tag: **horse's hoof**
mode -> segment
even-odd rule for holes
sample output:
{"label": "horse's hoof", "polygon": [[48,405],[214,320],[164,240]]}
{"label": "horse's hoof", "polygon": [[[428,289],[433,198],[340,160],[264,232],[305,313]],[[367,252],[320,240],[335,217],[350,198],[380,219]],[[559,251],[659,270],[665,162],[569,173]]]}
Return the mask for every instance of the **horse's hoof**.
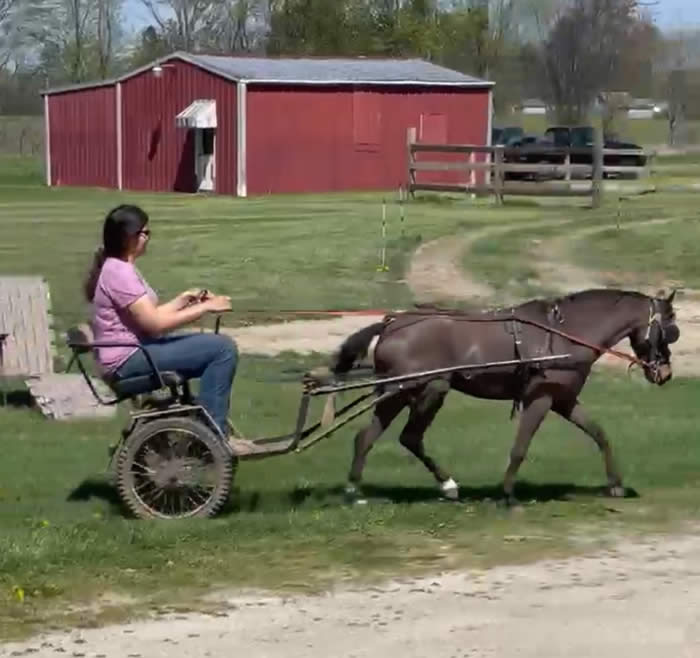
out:
{"label": "horse's hoof", "polygon": [[441,482],[440,489],[441,493],[444,498],[451,501],[455,501],[459,500],[459,488],[456,482],[451,478],[449,479],[442,483]]}
{"label": "horse's hoof", "polygon": [[620,485],[615,485],[617,486],[612,486],[608,488],[608,496],[615,498],[624,498],[626,495],[626,491],[624,487]]}
{"label": "horse's hoof", "polygon": [[361,496],[359,489],[353,485],[347,485],[344,491],[344,496],[346,503],[353,505],[362,505],[367,504],[367,500]]}
{"label": "horse's hoof", "polygon": [[504,497],[498,500],[498,506],[508,509],[514,509],[520,507],[520,504],[517,498],[512,494],[505,494]]}

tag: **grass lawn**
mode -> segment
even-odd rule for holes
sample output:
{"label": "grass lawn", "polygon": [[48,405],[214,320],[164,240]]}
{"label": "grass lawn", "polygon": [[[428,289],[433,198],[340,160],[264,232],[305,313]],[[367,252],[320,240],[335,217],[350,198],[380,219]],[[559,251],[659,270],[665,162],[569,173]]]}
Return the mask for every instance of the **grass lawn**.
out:
{"label": "grass lawn", "polygon": [[165,298],[190,287],[201,286],[231,294],[235,309],[312,309],[394,307],[407,305],[412,300],[402,279],[407,258],[422,241],[498,222],[537,221],[539,210],[534,207],[500,212],[488,201],[420,200],[407,208],[403,237],[395,195],[387,194],[388,250],[389,272],[378,272],[383,195],[376,193],[303,196],[284,195],[248,199],[160,194],[138,194],[108,190],[66,188],[48,189],[40,185],[39,166],[19,159],[0,159],[0,271],[5,274],[42,273],[50,283],[54,308],[59,328],[83,320],[87,311],[80,294],[80,282],[101,239],[102,220],[107,211],[120,202],[140,203],[150,215],[153,233],[148,257],[138,264],[151,283]]}
{"label": "grass lawn", "polygon": [[[541,216],[551,221],[553,225],[518,230],[477,240],[463,258],[464,267],[477,273],[499,293],[508,292],[518,297],[556,292],[555,282],[537,279],[536,254],[541,253],[551,259],[574,264],[600,273],[612,285],[661,285],[668,282],[695,288],[700,287],[700,266],[698,262],[696,245],[700,239],[700,223],[697,218],[698,195],[691,193],[661,193],[618,200],[619,194],[609,193],[603,207],[597,210],[552,208],[540,209]],[[539,245],[556,239],[561,252],[555,253]],[[669,222],[649,224],[656,219]]]}
{"label": "grass lawn", "polygon": [[[241,465],[230,504],[217,520],[150,524],[125,518],[104,475],[108,445],[116,439],[121,421],[54,423],[25,408],[0,408],[0,526],[0,638],[18,635],[55,623],[96,623],[141,609],[169,605],[198,606],[197,596],[213,587],[243,586],[312,591],[339,582],[470,565],[485,565],[582,550],[610,535],[670,528],[696,516],[700,458],[693,415],[700,382],[679,379],[660,391],[634,378],[595,374],[582,399],[609,432],[627,483],[642,496],[618,501],[600,497],[596,489],[604,483],[602,463],[593,442],[554,417],[546,422],[533,445],[517,491],[527,504],[521,512],[508,512],[494,503],[516,425],[508,422],[509,406],[451,395],[428,436],[428,449],[462,484],[463,504],[437,503],[436,488],[426,470],[397,444],[401,417],[370,455],[366,475],[370,506],[347,508],[340,497],[351,457],[351,439],[358,422],[307,453]],[[142,204],[152,216],[153,243],[141,269],[165,297],[196,284],[231,293],[238,309],[318,308],[396,306],[411,302],[402,279],[407,258],[420,241],[493,225],[569,220],[577,225],[611,222],[613,209],[540,208],[522,202],[495,208],[486,202],[422,200],[409,204],[403,239],[394,206],[389,212],[390,272],[376,272],[381,194],[270,197],[244,200],[42,188],[39,168],[30,163],[6,160],[0,167],[1,274],[40,273],[48,278],[59,328],[83,318],[86,311],[79,294],[80,278],[99,239],[101,218],[110,207],[125,200]],[[244,357],[234,390],[233,416],[247,435],[271,435],[291,428],[300,392],[299,374],[321,360],[291,355],[278,359]],[[637,202],[635,218],[670,210],[671,200],[651,196]],[[551,235],[562,228],[550,227],[525,232],[518,237]],[[105,591],[111,595],[101,607],[85,604]],[[496,271],[477,250],[476,267]],[[511,233],[498,239],[517,256]],[[681,212],[693,213],[689,196]]]}
{"label": "grass lawn", "polygon": [[[351,453],[351,437],[357,424],[305,454],[241,464],[230,506],[215,520],[162,523],[137,522],[124,518],[104,474],[106,450],[118,431],[117,422],[53,424],[26,410],[1,411],[3,458],[0,462],[0,637],[21,634],[58,621],[87,624],[122,617],[129,595],[151,610],[167,605],[197,606],[196,596],[212,588],[236,586],[308,591],[348,580],[366,580],[405,573],[523,561],[544,555],[560,555],[588,547],[606,534],[672,528],[676,522],[697,517],[700,462],[695,419],[690,413],[700,392],[700,382],[680,380],[660,391],[637,379],[594,375],[582,399],[610,433],[628,486],[633,487],[641,497],[622,500],[606,499],[596,492],[605,481],[601,461],[594,443],[554,416],[545,422],[523,467],[517,493],[526,504],[522,512],[510,512],[497,506],[498,486],[516,426],[508,421],[509,406],[452,395],[428,435],[427,446],[435,459],[448,466],[462,486],[462,504],[438,503],[433,481],[421,464],[401,448],[396,439],[404,420],[402,415],[369,457],[365,480],[371,501],[367,507],[345,507],[341,495]],[[234,394],[234,413],[245,432],[269,434],[290,428],[299,392],[297,384],[277,381],[280,369],[304,366],[291,357],[285,361],[246,358]],[[106,592],[115,607],[81,608],[76,605]]]}

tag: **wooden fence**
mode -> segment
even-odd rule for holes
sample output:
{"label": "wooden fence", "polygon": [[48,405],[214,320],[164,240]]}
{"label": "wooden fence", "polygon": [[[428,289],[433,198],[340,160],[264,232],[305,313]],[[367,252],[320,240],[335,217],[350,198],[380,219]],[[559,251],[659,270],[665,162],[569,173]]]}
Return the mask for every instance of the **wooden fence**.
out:
{"label": "wooden fence", "polygon": [[[499,204],[506,195],[581,197],[591,197],[594,205],[599,205],[602,197],[602,181],[605,174],[634,174],[638,177],[648,177],[650,170],[650,164],[653,154],[636,150],[615,150],[602,148],[599,136],[593,149],[552,147],[546,149],[547,157],[555,156],[562,163],[518,162],[522,157],[542,155],[542,148],[418,143],[415,139],[415,129],[409,129],[407,143],[408,171],[407,191],[412,195],[415,191],[460,192],[494,196]],[[416,180],[419,172],[455,172],[469,175],[459,182],[429,182]],[[609,166],[604,164],[605,156],[630,157],[646,156],[645,166]],[[509,173],[548,178],[560,178],[564,180],[513,181],[506,178]],[[418,159],[416,154],[466,156],[458,159],[432,160]],[[592,164],[571,162],[578,156],[590,157],[592,153]]]}

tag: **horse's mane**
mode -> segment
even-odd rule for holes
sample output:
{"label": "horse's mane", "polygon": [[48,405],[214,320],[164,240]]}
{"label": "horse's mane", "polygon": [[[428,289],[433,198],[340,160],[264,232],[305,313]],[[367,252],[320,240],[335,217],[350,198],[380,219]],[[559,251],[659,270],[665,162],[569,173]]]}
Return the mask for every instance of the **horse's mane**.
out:
{"label": "horse's mane", "polygon": [[617,303],[623,299],[628,298],[634,298],[640,300],[650,299],[643,293],[636,291],[613,288],[591,288],[548,299],[542,301],[558,302],[556,303],[584,301],[590,297],[611,297]]}
{"label": "horse's mane", "polygon": [[612,297],[616,304],[626,298],[634,298],[639,300],[650,299],[646,294],[635,291],[611,288],[590,288],[564,295],[533,298],[509,307],[501,306],[480,309],[452,307],[428,303],[417,303],[413,306],[420,312],[428,312],[445,313],[457,315],[485,314],[502,312],[507,308],[541,307],[546,308],[555,305],[585,301],[589,298],[598,297]]}

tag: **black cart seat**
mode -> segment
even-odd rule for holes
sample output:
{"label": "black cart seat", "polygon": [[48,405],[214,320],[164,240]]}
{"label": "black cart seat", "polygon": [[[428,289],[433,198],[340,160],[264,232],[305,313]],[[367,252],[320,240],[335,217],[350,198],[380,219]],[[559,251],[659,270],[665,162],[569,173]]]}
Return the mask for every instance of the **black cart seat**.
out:
{"label": "black cart seat", "polygon": [[[82,324],[69,329],[67,333],[67,342],[81,371],[97,400],[103,404],[115,404],[121,401],[140,395],[152,393],[164,388],[169,388],[174,399],[190,398],[188,379],[173,371],[159,371],[147,351],[139,344],[129,344],[109,342],[95,342],[93,332],[87,324]],[[151,369],[150,374],[133,377],[119,378],[106,376],[102,378],[114,393],[117,398],[107,401],[103,400],[95,389],[81,360],[80,356],[100,347],[134,347],[142,351]]]}

